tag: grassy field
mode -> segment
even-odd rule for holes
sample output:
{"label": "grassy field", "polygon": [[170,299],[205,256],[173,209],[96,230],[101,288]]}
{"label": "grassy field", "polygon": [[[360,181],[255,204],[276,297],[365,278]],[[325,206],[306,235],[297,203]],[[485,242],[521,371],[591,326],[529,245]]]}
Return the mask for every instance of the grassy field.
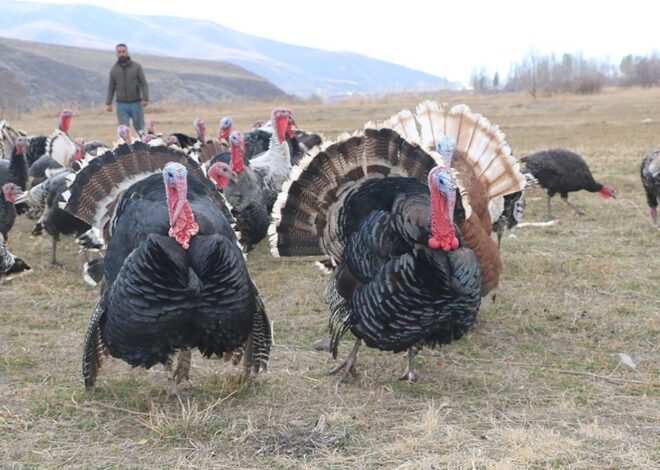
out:
{"label": "grassy field", "polygon": [[[660,145],[660,90],[607,91],[597,96],[563,96],[535,99],[524,96],[412,96],[331,104],[289,104],[300,127],[334,138],[338,132],[361,128],[366,119],[381,119],[424,98],[466,103],[502,127],[516,155],[556,146],[572,149],[586,158],[598,180],[615,186],[619,199],[606,201],[585,191],[570,196],[588,215],[578,219],[557,197],[553,208],[564,223],[548,228],[523,228],[504,236],[502,254],[505,270],[495,301],[485,301],[477,323],[467,336],[442,350],[424,350],[416,361],[422,380],[414,385],[396,380],[405,367],[405,357],[362,348],[358,362],[359,376],[340,386],[324,373],[334,365],[330,355],[312,350],[311,345],[326,334],[327,311],[322,295],[327,279],[306,259],[273,259],[263,243],[248,259],[249,268],[264,297],[275,333],[269,372],[252,382],[242,381],[239,371],[218,360],[207,360],[194,353],[190,382],[180,387],[180,399],[165,398],[166,379],[162,368],[132,370],[116,358],[105,362],[94,391],[86,393],[81,381],[81,343],[97,293],[82,281],[72,238],[60,242],[62,267],[49,266],[50,238],[30,239],[30,221],[20,218],[10,237],[10,247],[32,264],[34,271],[29,275],[0,285],[0,460],[6,468],[48,467],[289,468],[658,468],[660,464],[660,358],[658,352],[660,321],[660,233],[651,226],[638,172],[642,156]],[[161,130],[191,132],[192,118],[203,117],[211,129],[222,115],[231,114],[239,130],[269,113],[273,103],[233,104],[217,108],[149,107]],[[99,109],[81,110],[72,123],[72,135],[113,141],[114,118]],[[56,110],[23,117],[13,123],[31,133],[51,132]],[[540,221],[545,213],[545,193],[533,189],[525,216],[527,221]],[[636,368],[622,363],[620,354],[629,355]],[[340,354],[346,354],[352,341],[347,337]]]}

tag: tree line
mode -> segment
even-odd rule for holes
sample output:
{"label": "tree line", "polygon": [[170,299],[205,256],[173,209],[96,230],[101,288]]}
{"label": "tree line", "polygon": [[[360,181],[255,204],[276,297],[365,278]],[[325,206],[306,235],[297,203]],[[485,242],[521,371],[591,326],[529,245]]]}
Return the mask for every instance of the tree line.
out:
{"label": "tree line", "polygon": [[579,54],[564,53],[560,58],[553,54],[543,55],[531,50],[519,61],[511,64],[507,80],[502,85],[499,74],[489,75],[484,68],[476,69],[472,72],[470,84],[476,92],[485,93],[500,91],[516,92],[525,91],[535,97],[542,93],[546,95],[561,92],[584,94],[599,93],[604,86],[635,86],[650,87],[660,85],[660,56],[657,52],[647,56],[629,54],[622,58],[618,66],[606,60],[588,59]]}

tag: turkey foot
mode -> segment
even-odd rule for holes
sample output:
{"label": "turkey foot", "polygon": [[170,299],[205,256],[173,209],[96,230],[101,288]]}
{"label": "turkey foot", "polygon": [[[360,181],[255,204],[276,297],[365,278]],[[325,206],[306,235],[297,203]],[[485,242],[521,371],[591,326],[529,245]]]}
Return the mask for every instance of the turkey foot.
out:
{"label": "turkey foot", "polygon": [[188,349],[184,349],[179,352],[177,365],[176,369],[173,369],[173,356],[170,356],[164,366],[168,374],[167,397],[178,396],[177,385],[185,378],[187,381],[189,373],[191,356],[191,351]]}
{"label": "turkey foot", "polygon": [[355,368],[355,364],[357,357],[357,353],[361,344],[361,339],[357,339],[351,351],[348,356],[344,361],[328,372],[328,375],[332,375],[337,373],[343,370],[344,372],[341,379],[340,379],[339,383],[345,382],[349,374],[350,374],[356,377],[357,375]]}
{"label": "turkey foot", "polygon": [[569,198],[562,198],[563,201],[570,207],[575,211],[578,216],[584,216],[585,214],[585,212],[583,211],[574,204],[567,199]]}
{"label": "turkey foot", "polygon": [[418,347],[412,346],[414,347],[409,348],[407,352],[407,357],[408,361],[407,366],[403,374],[399,378],[399,380],[405,380],[411,382],[415,382],[419,379],[419,375],[414,372],[414,359],[419,351]]}
{"label": "turkey foot", "polygon": [[179,352],[177,366],[173,374],[177,384],[185,380],[189,380],[189,375],[191,363],[191,349],[184,349]]}

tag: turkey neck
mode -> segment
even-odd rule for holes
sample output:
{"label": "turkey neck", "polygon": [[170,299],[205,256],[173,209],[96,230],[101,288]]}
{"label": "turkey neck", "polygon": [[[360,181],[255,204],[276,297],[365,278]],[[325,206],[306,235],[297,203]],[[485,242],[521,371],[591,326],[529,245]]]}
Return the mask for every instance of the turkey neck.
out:
{"label": "turkey neck", "polygon": [[60,120],[59,129],[63,132],[67,134],[69,130],[71,121],[71,117],[62,117]]}
{"label": "turkey neck", "polygon": [[242,173],[245,169],[242,151],[238,146],[231,144],[231,167],[234,172],[238,174]]}
{"label": "turkey neck", "polygon": [[429,247],[435,249],[439,248],[445,251],[449,251],[458,248],[458,241],[455,235],[455,231],[453,223],[453,211],[455,204],[456,195],[455,191],[450,191],[448,195],[441,194],[436,188],[430,188],[431,216],[431,226],[432,236],[429,240]]}

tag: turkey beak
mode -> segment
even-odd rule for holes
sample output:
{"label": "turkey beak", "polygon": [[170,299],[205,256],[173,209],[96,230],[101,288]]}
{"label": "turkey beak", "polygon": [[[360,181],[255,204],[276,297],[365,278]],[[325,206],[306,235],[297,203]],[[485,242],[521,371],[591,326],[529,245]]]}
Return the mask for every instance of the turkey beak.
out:
{"label": "turkey beak", "polygon": [[235,183],[237,182],[237,176],[238,176],[236,172],[232,171],[231,170],[230,179],[229,177],[230,182]]}

